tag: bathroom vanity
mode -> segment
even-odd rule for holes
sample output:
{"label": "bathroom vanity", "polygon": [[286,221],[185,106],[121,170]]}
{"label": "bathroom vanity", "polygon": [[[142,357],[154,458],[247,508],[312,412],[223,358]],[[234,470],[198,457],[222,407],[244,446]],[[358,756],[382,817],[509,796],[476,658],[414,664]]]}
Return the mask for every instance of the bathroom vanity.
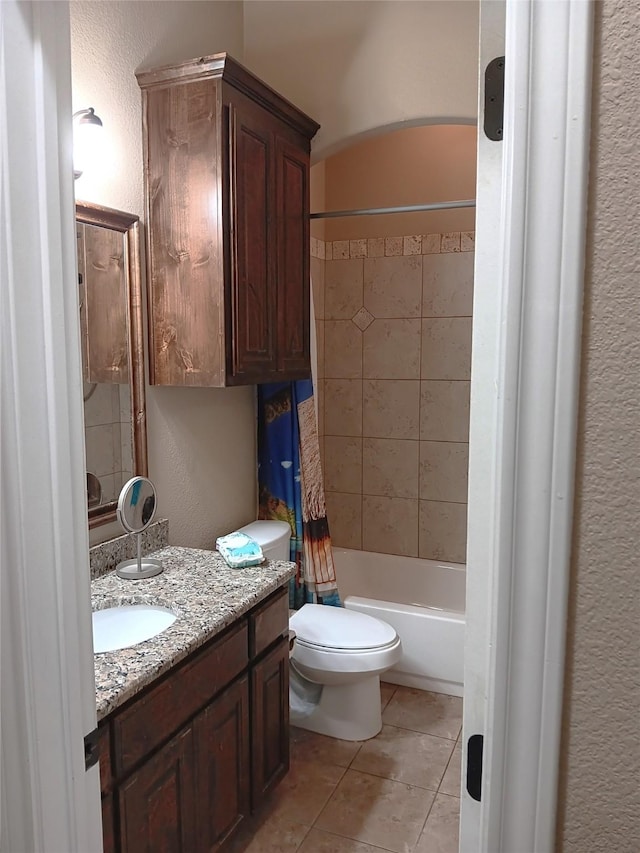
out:
{"label": "bathroom vanity", "polygon": [[289,562],[269,562],[254,568],[232,570],[216,552],[170,547],[154,553],[166,566],[162,576],[133,582],[117,578],[113,572],[92,582],[93,610],[125,603],[158,603],[171,608],[179,618],[161,634],[136,646],[95,656],[104,851],[220,851],[288,771],[288,581],[295,569]]}

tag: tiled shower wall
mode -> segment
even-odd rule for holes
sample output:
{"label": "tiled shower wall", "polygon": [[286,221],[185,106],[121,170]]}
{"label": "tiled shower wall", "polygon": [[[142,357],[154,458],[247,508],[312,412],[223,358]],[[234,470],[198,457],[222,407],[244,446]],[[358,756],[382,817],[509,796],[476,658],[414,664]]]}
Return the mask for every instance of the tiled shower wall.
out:
{"label": "tiled shower wall", "polygon": [[[90,397],[84,403],[85,424],[86,462],[87,471],[96,475],[101,482],[103,503],[117,499],[121,487],[132,475],[132,440],[130,386],[126,384],[116,384],[98,383]],[[86,382],[85,391],[90,387]]]}
{"label": "tiled shower wall", "polygon": [[318,390],[319,424],[329,524],[334,545],[393,554],[465,562],[466,543],[468,443],[474,232],[446,234],[312,243],[312,271],[318,347]]}

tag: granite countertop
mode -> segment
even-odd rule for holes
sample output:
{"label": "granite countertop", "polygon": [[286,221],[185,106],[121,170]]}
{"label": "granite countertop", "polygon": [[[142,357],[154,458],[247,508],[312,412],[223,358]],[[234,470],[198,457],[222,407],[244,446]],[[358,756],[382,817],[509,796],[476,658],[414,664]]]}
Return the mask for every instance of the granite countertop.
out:
{"label": "granite countertop", "polygon": [[156,577],[132,581],[119,578],[114,572],[93,580],[91,585],[93,610],[125,604],[155,604],[170,608],[178,617],[172,625],[156,637],[129,648],[94,655],[97,715],[100,720],[244,614],[282,585],[294,574],[295,568],[291,562],[268,561],[255,568],[231,569],[217,552],[170,546],[155,552],[151,556],[164,562],[164,572]]}

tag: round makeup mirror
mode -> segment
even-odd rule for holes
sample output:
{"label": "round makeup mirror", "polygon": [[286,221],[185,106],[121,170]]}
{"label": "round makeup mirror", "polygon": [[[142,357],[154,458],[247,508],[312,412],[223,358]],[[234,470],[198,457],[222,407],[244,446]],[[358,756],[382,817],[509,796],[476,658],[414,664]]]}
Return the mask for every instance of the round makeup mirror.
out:
{"label": "round makeup mirror", "polygon": [[119,497],[116,512],[118,520],[126,531],[137,535],[137,558],[120,562],[116,568],[116,572],[120,577],[128,579],[137,579],[149,577],[159,574],[163,569],[161,561],[151,558],[141,556],[141,534],[152,522],[155,515],[157,503],[156,491],[152,482],[146,477],[136,476],[127,481],[122,488]]}
{"label": "round makeup mirror", "polygon": [[151,523],[155,514],[156,504],[156,490],[151,481],[145,477],[138,476],[132,478],[125,483],[120,493],[117,506],[117,517],[123,527],[127,532],[142,533]]}

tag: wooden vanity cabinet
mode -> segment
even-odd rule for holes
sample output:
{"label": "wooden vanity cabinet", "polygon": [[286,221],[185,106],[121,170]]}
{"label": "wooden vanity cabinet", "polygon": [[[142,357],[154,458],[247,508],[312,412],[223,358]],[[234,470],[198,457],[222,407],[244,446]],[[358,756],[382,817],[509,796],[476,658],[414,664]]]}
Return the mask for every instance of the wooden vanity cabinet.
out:
{"label": "wooden vanity cabinet", "polygon": [[224,850],[242,824],[283,777],[289,766],[288,725],[288,590],[280,589],[262,604],[105,719],[99,729],[104,849],[121,853],[176,851],[207,853]]}
{"label": "wooden vanity cabinet", "polygon": [[142,90],[144,161],[149,274],[150,354],[150,380],[153,385],[221,386],[306,378],[310,373],[309,336],[309,163],[310,141],[320,126],[224,53],[136,75]]}

